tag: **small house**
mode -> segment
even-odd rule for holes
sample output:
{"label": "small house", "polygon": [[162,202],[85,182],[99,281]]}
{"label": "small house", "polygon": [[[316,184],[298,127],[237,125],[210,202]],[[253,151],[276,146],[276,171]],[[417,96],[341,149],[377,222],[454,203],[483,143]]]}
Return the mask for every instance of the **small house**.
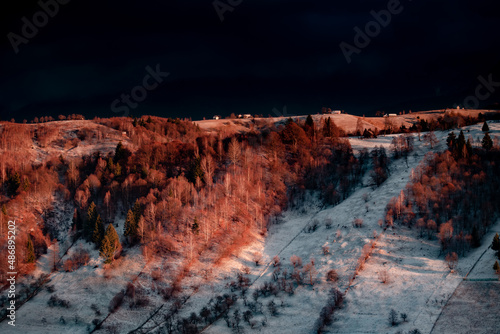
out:
{"label": "small house", "polygon": [[252,115],[250,114],[245,114],[244,113],[243,118],[248,119],[252,118]]}

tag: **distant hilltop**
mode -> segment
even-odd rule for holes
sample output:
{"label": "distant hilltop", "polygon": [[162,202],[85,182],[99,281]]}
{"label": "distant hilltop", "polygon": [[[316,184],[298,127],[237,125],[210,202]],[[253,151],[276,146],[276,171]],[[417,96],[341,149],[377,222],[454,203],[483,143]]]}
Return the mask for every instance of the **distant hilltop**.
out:
{"label": "distant hilltop", "polygon": [[[465,123],[467,118],[477,118],[481,115],[489,119],[500,117],[500,111],[496,110],[466,109],[442,109],[425,111],[409,112],[403,111],[399,114],[392,113],[388,114],[381,112],[373,117],[368,117],[352,115],[347,113],[342,110],[334,110],[327,108],[323,108],[320,113],[310,114],[315,123],[319,124],[324,119],[330,117],[338,127],[348,134],[354,134],[361,128],[379,131],[383,131],[390,127],[394,130],[402,129],[401,127],[409,129],[416,124],[422,121],[431,123],[450,118],[460,118],[459,123],[463,121]],[[284,125],[287,119],[291,118],[296,121],[304,122],[308,115],[269,117],[264,117],[261,115],[249,115],[251,114],[237,115],[233,114],[225,118],[215,114],[212,119],[208,119],[194,122],[202,129],[210,132],[243,133],[269,126],[277,126]]]}

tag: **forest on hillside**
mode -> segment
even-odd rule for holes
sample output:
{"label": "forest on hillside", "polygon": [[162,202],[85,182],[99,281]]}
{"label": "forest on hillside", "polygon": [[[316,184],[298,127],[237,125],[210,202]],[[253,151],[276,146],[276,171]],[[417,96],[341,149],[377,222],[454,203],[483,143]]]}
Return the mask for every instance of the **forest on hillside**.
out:
{"label": "forest on hillside", "polygon": [[[45,223],[44,219],[55,207],[57,200],[74,202],[73,228],[67,232],[74,239],[83,238],[94,243],[101,250],[108,225],[112,227],[117,215],[126,218],[126,229],[119,237],[124,245],[116,243],[113,257],[118,256],[118,248],[140,245],[146,254],[161,256],[175,254],[186,258],[186,266],[197,258],[205,256],[217,262],[231,254],[249,240],[253,233],[265,234],[267,225],[278,217],[281,211],[300,202],[307,190],[319,190],[325,203],[334,204],[346,197],[360,181],[372,158],[367,151],[355,156],[347,140],[341,137],[341,131],[329,120],[323,124],[306,123],[298,124],[290,118],[283,128],[268,128],[264,131],[223,137],[205,134],[190,122],[149,118],[138,119],[103,119],[98,122],[110,128],[128,132],[134,145],[133,151],[118,142],[114,153],[105,156],[98,152],[75,159],[68,159],[61,155],[51,157],[42,163],[15,158],[17,153],[30,150],[33,142],[45,147],[56,144],[58,133],[48,124],[32,126],[4,123],[2,129],[2,185],[3,193],[1,222],[4,229],[11,218],[22,217],[17,239],[18,245],[27,245],[18,249],[17,258],[22,273],[30,273],[35,261],[58,235],[59,226]],[[102,136],[98,130],[82,129],[75,143]],[[0,265],[3,269],[7,264],[4,256]],[[377,151],[376,155],[386,153]]]}
{"label": "forest on hillside", "polygon": [[427,156],[424,164],[414,171],[411,181],[398,197],[393,198],[387,206],[385,224],[390,227],[396,224],[401,224],[418,229],[421,237],[425,236],[430,239],[437,237],[440,241],[442,252],[463,255],[472,247],[479,247],[482,238],[499,216],[500,207],[496,204],[500,202],[500,154],[498,146],[494,147],[486,125],[483,129],[485,133],[480,147],[472,147],[471,138],[466,140],[462,130],[457,137],[454,132],[450,132],[447,139],[448,150],[441,153],[432,153]]}

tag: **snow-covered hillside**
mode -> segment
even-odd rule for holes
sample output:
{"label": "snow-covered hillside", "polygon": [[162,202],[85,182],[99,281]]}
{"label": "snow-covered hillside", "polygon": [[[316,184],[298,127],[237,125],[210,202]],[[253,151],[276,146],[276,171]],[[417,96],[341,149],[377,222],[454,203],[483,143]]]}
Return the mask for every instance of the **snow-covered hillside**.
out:
{"label": "snow-covered hillside", "polygon": [[[311,258],[315,259],[320,284],[298,288],[293,296],[268,297],[266,301],[274,299],[285,306],[279,308],[279,316],[267,318],[266,327],[259,327],[259,333],[290,333],[291,328],[295,333],[310,333],[314,331],[314,323],[326,301],[331,284],[325,280],[325,275],[329,269],[335,269],[339,275],[338,285],[346,294],[345,307],[337,312],[334,323],[328,328],[331,333],[392,333],[417,329],[424,333],[429,333],[450,296],[487,247],[495,231],[500,230],[499,222],[486,237],[483,246],[475,250],[459,261],[459,265],[455,273],[450,273],[443,256],[439,256],[439,245],[437,241],[428,241],[418,238],[418,231],[400,227],[383,231],[377,221],[383,218],[386,205],[393,196],[397,196],[406,185],[413,168],[417,167],[427,152],[445,150],[448,131],[435,133],[440,142],[433,150],[422,141],[415,141],[415,151],[406,163],[403,159],[392,162],[390,177],[377,189],[367,186],[361,188],[337,206],[320,210],[314,210],[314,203],[305,203],[305,207],[311,208],[312,212],[302,215],[288,213],[283,224],[273,226],[265,243],[260,247],[268,263],[277,253],[283,262],[288,262],[291,255],[299,255],[305,263]],[[376,239],[375,251],[349,287],[349,280],[354,274],[355,267],[363,246]],[[350,139],[353,149],[370,148],[381,145],[389,148],[393,135],[370,140]],[[408,315],[407,321],[396,327],[390,327],[387,319],[391,309]],[[327,217],[333,220],[333,227],[328,229],[322,224],[314,233],[304,233],[303,228],[316,219],[323,223]],[[256,288],[266,280],[272,280],[273,267],[269,266],[258,273],[258,278],[251,287]],[[476,141],[483,136],[480,124],[463,128],[466,138],[470,136]],[[217,333],[232,332],[222,320],[207,329],[206,333]],[[491,136],[500,136],[500,123],[490,123]],[[363,228],[355,228],[350,224],[355,217],[363,219]],[[253,250],[248,252],[248,257],[240,259],[239,264],[251,266],[250,257]],[[378,274],[387,270],[389,281],[383,284]],[[330,255],[323,255],[321,248],[327,244],[330,248]],[[488,277],[495,277],[490,269]],[[232,263],[227,265],[238,267]],[[239,306],[244,309],[243,302]]]}
{"label": "snow-covered hillside", "polygon": [[[229,328],[223,317],[205,327],[204,333],[230,333],[236,330],[264,333],[313,333],[320,312],[327,302],[329,289],[336,287],[346,293],[344,307],[336,312],[334,321],[326,330],[332,333],[393,333],[417,329],[422,333],[447,333],[441,314],[464,277],[493,278],[492,272],[479,269],[491,267],[489,263],[479,265],[469,274],[474,265],[492,257],[486,250],[494,232],[500,232],[500,221],[493,227],[482,246],[460,259],[456,272],[451,273],[439,251],[439,242],[420,239],[416,230],[400,227],[384,230],[379,224],[379,220],[384,218],[386,206],[392,197],[397,196],[409,181],[413,169],[422,163],[427,153],[444,151],[448,131],[435,133],[439,143],[432,148],[422,141],[415,140],[415,151],[406,159],[395,160],[390,164],[390,177],[378,188],[371,187],[368,176],[353,194],[336,206],[324,207],[312,193],[301,208],[285,212],[278,223],[271,226],[266,237],[258,236],[256,241],[223,263],[221,267],[205,268],[213,270],[212,280],[207,281],[200,277],[187,277],[183,283],[183,300],[177,317],[189,317],[192,312],[197,314],[217,296],[232,293],[230,284],[240,272],[247,271],[250,282],[247,301],[240,297],[230,309],[231,316],[237,309],[243,314],[254,292],[266,282],[272,282],[275,267],[272,263],[275,256],[291,270],[290,257],[299,256],[305,264],[314,259],[316,285],[299,285],[292,295],[282,293],[260,297],[259,301],[263,306],[262,314],[255,316],[252,323],[253,329],[243,319],[237,328]],[[66,258],[81,247],[88,248],[91,253],[91,263],[73,272],[52,272],[48,285],[60,297],[70,302],[70,308],[50,307],[46,304],[53,294],[45,288],[18,310],[16,328],[10,327],[5,320],[0,325],[0,333],[66,333],[84,333],[94,328],[90,325],[95,318],[103,327],[96,332],[129,332],[141,326],[141,332],[166,330],[166,313],[173,305],[173,301],[166,301],[150,290],[151,282],[140,275],[143,271],[150,273],[155,268],[164,268],[165,263],[146,263],[137,249],[121,259],[117,270],[104,271],[96,250],[80,240],[65,256]],[[137,282],[142,294],[149,296],[149,303],[142,308],[131,309],[127,304],[112,314],[108,309],[109,301],[132,281]],[[380,145],[388,149],[395,134],[368,140],[355,138],[349,139],[354,150],[370,149]],[[463,129],[466,138],[471,137],[476,145],[483,136],[480,123]],[[375,247],[363,269],[355,272],[364,246],[372,243]],[[408,315],[407,320],[392,328],[387,320],[391,309]],[[40,259],[38,273],[49,272],[51,251]],[[489,122],[490,136],[500,136],[500,123]],[[326,273],[334,268],[340,277],[336,283],[326,281]],[[277,314],[271,316],[267,306],[272,300],[276,306]],[[255,266],[254,253],[262,253],[261,265]],[[118,230],[123,229],[124,216],[115,221]],[[353,227],[353,219],[362,219],[363,227]],[[93,143],[100,150],[106,147],[106,143]],[[387,274],[388,281],[383,283],[380,277],[383,272]],[[318,228],[310,232],[308,227],[318,222]],[[109,149],[116,147],[116,141],[110,141]],[[329,247],[329,253],[325,255],[324,248]]]}

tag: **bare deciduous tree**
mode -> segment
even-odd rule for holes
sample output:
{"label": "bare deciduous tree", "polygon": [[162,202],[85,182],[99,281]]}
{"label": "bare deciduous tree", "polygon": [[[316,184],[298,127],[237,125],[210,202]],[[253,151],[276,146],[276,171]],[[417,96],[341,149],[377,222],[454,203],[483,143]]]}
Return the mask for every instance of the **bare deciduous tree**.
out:
{"label": "bare deciduous tree", "polygon": [[453,252],[452,253],[448,253],[445,258],[445,260],[450,270],[453,272],[458,262],[458,257],[457,253]]}
{"label": "bare deciduous tree", "polygon": [[327,281],[336,282],[338,280],[338,276],[337,272],[333,269],[332,269],[328,271],[326,277]]}
{"label": "bare deciduous tree", "polygon": [[324,255],[328,255],[330,252],[330,247],[328,245],[324,245],[323,247],[322,245],[322,251]]}
{"label": "bare deciduous tree", "polygon": [[111,195],[109,190],[108,190],[105,195],[104,199],[104,203],[106,206],[106,220],[109,220],[110,218],[110,203]]}
{"label": "bare deciduous tree", "polygon": [[254,252],[256,253],[253,253],[252,257],[252,261],[255,262],[256,267],[257,266],[259,265],[261,260],[262,260],[262,253],[258,252]]}
{"label": "bare deciduous tree", "polygon": [[236,138],[233,137],[229,145],[228,150],[228,156],[231,163],[236,165],[240,161],[241,155],[241,148],[239,143]]}
{"label": "bare deciduous tree", "polygon": [[391,309],[389,315],[389,322],[391,326],[396,326],[398,323],[398,316],[397,312],[393,309]]}
{"label": "bare deciduous tree", "polygon": [[206,155],[208,156],[204,156],[201,160],[201,167],[204,173],[204,180],[206,184],[210,187],[211,186],[213,182],[213,178],[215,167],[215,165],[213,159],[211,155]]}
{"label": "bare deciduous tree", "polygon": [[302,266],[302,259],[296,255],[292,255],[290,258],[290,261],[294,268]]}
{"label": "bare deciduous tree", "polygon": [[353,227],[360,228],[363,226],[363,219],[357,218],[355,219],[354,219],[352,223]]}
{"label": "bare deciduous tree", "polygon": [[424,142],[428,143],[430,145],[431,149],[433,149],[435,144],[436,144],[439,142],[436,137],[433,131],[430,131],[423,136]]}
{"label": "bare deciduous tree", "polygon": [[378,276],[381,282],[385,284],[389,282],[389,275],[388,271],[384,269],[379,272]]}

